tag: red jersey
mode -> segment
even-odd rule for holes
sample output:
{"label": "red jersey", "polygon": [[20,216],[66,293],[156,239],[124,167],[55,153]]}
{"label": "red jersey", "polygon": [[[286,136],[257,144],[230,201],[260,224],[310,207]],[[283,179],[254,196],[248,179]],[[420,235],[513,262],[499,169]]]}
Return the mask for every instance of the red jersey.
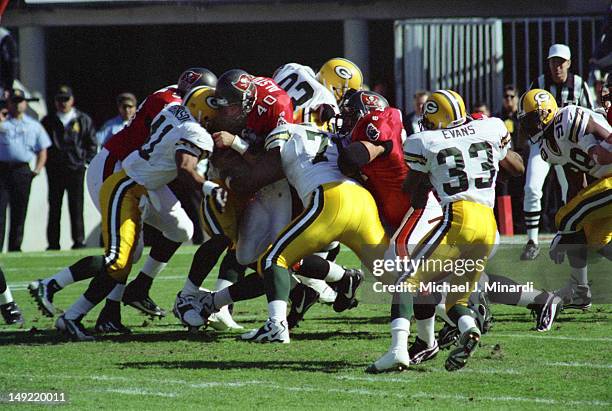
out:
{"label": "red jersey", "polygon": [[608,108],[608,109],[606,114],[608,123],[612,126],[612,107]]}
{"label": "red jersey", "polygon": [[108,139],[104,146],[110,153],[114,157],[119,160],[123,160],[133,151],[140,148],[145,142],[149,136],[151,122],[164,107],[171,103],[181,103],[182,99],[177,92],[177,87],[171,86],[159,90],[148,96],[139,106],[134,116],[126,126],[121,130]]}
{"label": "red jersey", "polygon": [[407,175],[409,169],[404,160],[402,135],[403,128],[401,112],[397,109],[389,107],[382,111],[372,111],[358,121],[351,135],[352,141],[367,141],[374,144],[392,141],[392,150],[386,155],[379,156],[361,168],[362,173],[367,177],[366,187],[372,194],[378,206],[381,216],[385,223],[398,228],[410,206],[410,196],[402,191],[402,185]]}
{"label": "red jersey", "polygon": [[286,91],[279,87],[273,79],[264,77],[255,77],[253,80],[257,88],[257,96],[254,105],[247,118],[247,128],[256,135],[260,137],[265,137],[276,127],[284,123],[293,123],[293,108],[291,100]]}

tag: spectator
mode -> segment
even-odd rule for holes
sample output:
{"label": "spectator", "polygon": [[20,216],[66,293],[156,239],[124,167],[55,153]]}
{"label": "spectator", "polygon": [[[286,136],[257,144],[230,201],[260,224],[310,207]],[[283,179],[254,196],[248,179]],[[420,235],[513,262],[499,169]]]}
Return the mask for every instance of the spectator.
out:
{"label": "spectator", "polygon": [[[10,223],[8,251],[21,251],[21,247],[32,179],[37,176],[45,165],[47,154],[47,149],[51,144],[49,137],[40,123],[26,115],[27,103],[23,90],[11,90],[8,97],[6,116],[1,118],[0,127],[0,251],[3,247],[5,231],[7,205],[10,206]],[[36,157],[36,164],[33,172],[30,168],[29,163]]]}
{"label": "spectator", "polygon": [[[512,149],[523,157],[526,162],[527,142],[521,139],[518,127],[518,99],[519,93],[514,85],[506,85],[503,90],[502,111],[494,115],[503,120],[512,138]],[[517,177],[508,177],[506,181],[499,180],[496,189],[497,195],[510,195],[512,208],[513,226],[515,233],[525,233],[524,218],[522,207],[524,194],[523,190],[525,178],[524,175]]]}
{"label": "spectator", "polygon": [[[571,104],[580,105],[593,110],[593,101],[587,84],[581,77],[570,72],[571,60],[571,53],[568,46],[561,44],[555,44],[550,47],[547,59],[548,63],[548,71],[540,76],[532,83],[530,88],[539,88],[548,90],[555,98],[559,107]],[[524,260],[534,260],[539,253],[538,235],[542,205],[543,187],[551,165],[541,158],[539,145],[531,143],[526,175],[524,210],[528,239],[520,258]],[[554,221],[554,214],[560,205],[566,202],[568,185],[563,167],[555,166],[555,173],[561,190],[560,201],[556,200],[560,197],[552,191],[554,186],[548,185],[549,194],[546,209],[550,220]]]}
{"label": "spectator", "polygon": [[136,111],[137,100],[133,93],[120,93],[116,99],[119,115],[105,122],[101,129],[96,134],[97,141],[100,146],[104,145],[108,138],[120,131],[129,121]]}
{"label": "spectator", "polygon": [[54,100],[56,112],[46,116],[42,122],[52,141],[52,145],[49,151],[47,166],[47,171],[49,191],[49,214],[47,232],[48,250],[60,250],[60,225],[63,194],[67,190],[71,224],[71,230],[73,242],[72,249],[84,248],[84,225],[83,221],[84,183],[85,169],[96,153],[97,147],[95,132],[91,118],[74,107],[74,96],[71,88],[67,86],[61,86],[55,95]]}
{"label": "spectator", "polygon": [[7,97],[9,92],[13,87],[14,81],[17,75],[18,65],[19,62],[16,43],[13,37],[9,31],[2,27],[0,27],[0,97]]}
{"label": "spectator", "polygon": [[413,102],[415,111],[410,113],[405,117],[404,122],[404,127],[408,136],[421,131],[420,121],[422,120],[423,110],[424,105],[428,98],[430,94],[428,91],[422,91],[422,90],[415,93]]}
{"label": "spectator", "polygon": [[473,113],[478,113],[484,116],[485,117],[490,117],[491,115],[490,109],[488,107],[486,103],[482,101],[477,101],[473,106]]}

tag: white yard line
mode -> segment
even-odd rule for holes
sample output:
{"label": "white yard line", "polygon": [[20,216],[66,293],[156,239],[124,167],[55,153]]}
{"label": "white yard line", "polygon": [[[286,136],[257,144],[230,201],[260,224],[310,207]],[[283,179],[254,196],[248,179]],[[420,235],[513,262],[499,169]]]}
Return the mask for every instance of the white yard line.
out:
{"label": "white yard line", "polygon": [[547,363],[546,365],[549,366],[572,367],[583,368],[606,369],[612,369],[612,364],[598,364],[586,363],[566,362],[555,362],[551,363]]}
{"label": "white yard line", "polygon": [[532,333],[520,334],[502,334],[492,333],[489,339],[500,338],[523,338],[532,339],[555,340],[580,341],[581,342],[591,341],[600,342],[612,342],[612,338],[602,337],[573,337],[557,335],[545,335]]}

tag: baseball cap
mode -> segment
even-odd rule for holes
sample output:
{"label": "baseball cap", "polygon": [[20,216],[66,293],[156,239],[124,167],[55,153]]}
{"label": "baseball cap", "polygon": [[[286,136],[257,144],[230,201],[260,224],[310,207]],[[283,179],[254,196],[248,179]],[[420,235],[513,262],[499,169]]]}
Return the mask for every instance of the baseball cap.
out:
{"label": "baseball cap", "polygon": [[134,94],[126,92],[118,95],[116,99],[117,103],[117,104],[121,104],[125,102],[130,102],[134,105],[138,104],[137,103],[137,100]]}
{"label": "baseball cap", "polygon": [[16,102],[18,102],[26,100],[26,97],[24,91],[20,89],[11,89],[9,92],[9,100]]}
{"label": "baseball cap", "polygon": [[555,57],[559,57],[564,59],[565,60],[570,60],[571,58],[571,53],[570,49],[567,45],[561,44],[554,44],[550,47],[547,59],[549,59]]}
{"label": "baseball cap", "polygon": [[61,85],[58,89],[55,95],[56,99],[58,97],[63,97],[68,98],[73,97],[73,93],[72,89],[69,86],[65,85]]}

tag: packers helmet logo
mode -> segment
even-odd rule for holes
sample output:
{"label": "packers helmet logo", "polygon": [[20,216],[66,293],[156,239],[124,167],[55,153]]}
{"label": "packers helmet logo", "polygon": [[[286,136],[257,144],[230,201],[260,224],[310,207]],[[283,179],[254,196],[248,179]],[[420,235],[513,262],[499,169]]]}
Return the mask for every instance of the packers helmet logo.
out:
{"label": "packers helmet logo", "polygon": [[252,76],[251,76],[247,74],[241,74],[239,78],[235,81],[232,82],[232,85],[237,89],[243,92],[247,92],[252,83]]}
{"label": "packers helmet logo", "polygon": [[348,80],[352,78],[353,74],[351,70],[344,66],[339,65],[334,68],[335,73],[341,78]]}
{"label": "packers helmet logo", "polygon": [[380,135],[380,132],[376,126],[372,123],[368,123],[366,127],[366,134],[369,139],[373,141],[379,140],[378,139]]}
{"label": "packers helmet logo", "polygon": [[533,99],[537,102],[541,104],[546,102],[550,100],[550,94],[544,91],[536,93]]}
{"label": "packers helmet logo", "polygon": [[433,100],[428,100],[425,104],[423,109],[425,113],[432,114],[438,112],[439,108],[438,104]]}
{"label": "packers helmet logo", "polygon": [[376,95],[367,93],[362,93],[361,98],[362,103],[367,110],[372,110],[377,109],[382,110],[384,105],[380,98]]}

